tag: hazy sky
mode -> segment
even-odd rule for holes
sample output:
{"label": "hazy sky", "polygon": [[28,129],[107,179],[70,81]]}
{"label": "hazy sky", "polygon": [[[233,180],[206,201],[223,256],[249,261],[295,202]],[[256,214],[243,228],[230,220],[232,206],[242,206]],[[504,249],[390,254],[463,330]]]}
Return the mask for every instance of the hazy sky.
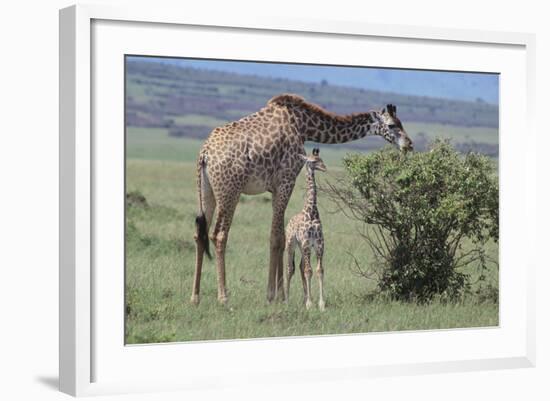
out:
{"label": "hazy sky", "polygon": [[493,104],[498,103],[498,74],[452,72],[356,67],[269,63],[233,61],[201,60],[193,59],[144,57],[139,56],[127,58],[131,60],[141,60],[174,64],[180,66],[256,75],[260,76],[310,82],[320,82],[324,80],[331,84],[412,95],[438,97],[461,100],[473,100],[480,99]]}

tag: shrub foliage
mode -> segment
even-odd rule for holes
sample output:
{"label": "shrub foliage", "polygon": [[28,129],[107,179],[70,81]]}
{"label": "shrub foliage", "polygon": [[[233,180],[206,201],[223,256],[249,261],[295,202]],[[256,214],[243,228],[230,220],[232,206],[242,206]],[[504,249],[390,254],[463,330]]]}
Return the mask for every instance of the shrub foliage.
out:
{"label": "shrub foliage", "polygon": [[343,160],[347,177],[336,184],[325,184],[322,189],[347,216],[361,222],[363,229],[360,233],[374,252],[375,260],[369,264],[369,268],[360,270],[364,275],[375,275],[380,290],[398,299],[427,301],[437,294],[453,298],[459,295],[469,286],[468,276],[461,267],[475,265],[485,270],[489,262],[484,246],[487,241],[493,240],[498,241],[498,178],[494,163],[491,159],[476,153],[461,155],[446,141],[435,141],[427,152],[417,152],[404,155],[391,147],[368,155],[349,155]]}

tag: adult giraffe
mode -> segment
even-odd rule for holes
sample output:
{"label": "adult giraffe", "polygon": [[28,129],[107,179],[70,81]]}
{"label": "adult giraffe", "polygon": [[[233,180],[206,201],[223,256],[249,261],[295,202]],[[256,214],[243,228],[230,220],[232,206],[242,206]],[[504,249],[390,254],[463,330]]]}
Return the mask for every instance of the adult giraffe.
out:
{"label": "adult giraffe", "polygon": [[210,258],[208,234],[215,212],[215,225],[210,237],[215,246],[218,286],[218,301],[224,305],[227,301],[225,278],[225,251],[232,219],[241,194],[259,194],[267,191],[272,193],[272,217],[267,297],[271,303],[278,289],[282,289],[283,271],[283,255],[285,243],[284,224],[284,214],[298,175],[305,161],[299,155],[305,155],[304,142],[309,141],[331,144],[348,142],[370,135],[378,135],[405,151],[412,149],[412,143],[396,114],[396,107],[392,104],[381,110],[342,116],[330,113],[294,94],[283,94],[273,98],[259,111],[236,121],[214,129],[201,148],[198,158],[197,171],[199,214],[196,219],[196,266],[191,301],[198,305],[203,258],[205,251]]}

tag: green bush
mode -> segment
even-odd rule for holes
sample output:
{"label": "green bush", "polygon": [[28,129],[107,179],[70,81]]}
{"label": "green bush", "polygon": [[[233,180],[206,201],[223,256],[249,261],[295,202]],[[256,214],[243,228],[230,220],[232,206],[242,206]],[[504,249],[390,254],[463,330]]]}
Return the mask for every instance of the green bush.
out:
{"label": "green bush", "polygon": [[493,240],[498,241],[498,178],[494,162],[485,156],[474,153],[462,155],[452,148],[449,142],[440,140],[431,144],[427,152],[416,152],[405,155],[390,147],[368,155],[349,155],[344,160],[346,178],[337,184],[328,184],[323,189],[347,216],[364,223],[361,235],[374,252],[375,260],[363,274],[376,277],[379,290],[397,299],[427,301],[437,294],[451,298],[457,297],[469,286],[468,275],[462,271],[465,266],[476,265],[485,270],[489,262],[484,246],[487,241]]}

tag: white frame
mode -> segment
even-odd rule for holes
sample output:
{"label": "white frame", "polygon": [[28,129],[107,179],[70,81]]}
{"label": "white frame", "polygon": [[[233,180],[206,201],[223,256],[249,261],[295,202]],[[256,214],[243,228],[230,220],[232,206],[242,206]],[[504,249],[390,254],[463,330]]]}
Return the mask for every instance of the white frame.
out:
{"label": "white frame", "polygon": [[[534,85],[534,35],[525,34],[458,30],[403,26],[377,25],[346,21],[342,22],[249,17],[245,16],[229,21],[217,15],[186,15],[182,11],[151,8],[114,8],[107,6],[79,5],[60,10],[60,345],[60,390],[73,395],[85,395],[148,390],[209,387],[217,382],[198,377],[199,384],[183,385],[179,381],[142,383],[138,386],[132,382],[91,383],[93,373],[91,351],[93,344],[91,303],[92,271],[92,237],[93,223],[92,180],[91,85],[91,29],[93,20],[130,21],[285,31],[433,40],[439,41],[517,45],[525,47],[527,58],[526,72],[527,116],[529,135],[533,135]],[[534,261],[528,261],[526,267],[528,272],[526,293],[527,297],[526,342],[524,355],[476,360],[364,366],[331,371],[330,377],[336,379],[344,376],[358,378],[372,376],[535,366],[534,290]],[[301,371],[300,379],[319,379],[319,370]],[[526,171],[535,172],[535,157],[527,160]],[[534,196],[535,178],[526,184],[530,194]],[[268,376],[259,374],[251,376],[260,384]],[[534,226],[535,210],[528,213],[530,224]],[[288,375],[280,374],[281,379],[289,380]],[[320,375],[325,379],[330,375]],[[231,384],[240,384],[238,380]]]}

